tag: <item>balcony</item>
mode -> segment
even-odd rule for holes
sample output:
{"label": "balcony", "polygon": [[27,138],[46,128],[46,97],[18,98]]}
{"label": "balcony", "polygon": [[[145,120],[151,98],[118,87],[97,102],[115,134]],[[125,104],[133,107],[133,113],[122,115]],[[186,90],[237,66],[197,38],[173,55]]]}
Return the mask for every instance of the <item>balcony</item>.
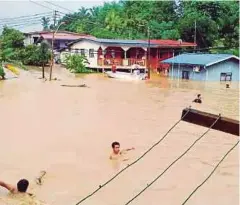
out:
{"label": "balcony", "polygon": [[113,65],[113,63],[118,66],[125,66],[129,67],[135,64],[137,64],[142,67],[145,67],[146,65],[146,60],[144,59],[136,59],[132,58],[122,59],[118,59],[108,58],[100,59],[99,57],[98,62],[98,66],[109,66]]}

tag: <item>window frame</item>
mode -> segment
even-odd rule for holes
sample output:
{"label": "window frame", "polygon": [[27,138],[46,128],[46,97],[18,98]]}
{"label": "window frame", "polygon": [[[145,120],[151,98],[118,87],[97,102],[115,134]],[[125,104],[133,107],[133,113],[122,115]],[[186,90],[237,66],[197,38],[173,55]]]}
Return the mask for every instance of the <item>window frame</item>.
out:
{"label": "window frame", "polygon": [[[220,81],[226,81],[224,82],[228,81],[232,81],[232,72],[223,72],[225,73],[220,73]],[[230,77],[230,79],[227,78]]]}
{"label": "window frame", "polygon": [[93,49],[89,49],[89,58],[94,58],[94,49],[92,48]]}
{"label": "window frame", "polygon": [[80,49],[80,54],[83,56],[85,56],[85,49]]}

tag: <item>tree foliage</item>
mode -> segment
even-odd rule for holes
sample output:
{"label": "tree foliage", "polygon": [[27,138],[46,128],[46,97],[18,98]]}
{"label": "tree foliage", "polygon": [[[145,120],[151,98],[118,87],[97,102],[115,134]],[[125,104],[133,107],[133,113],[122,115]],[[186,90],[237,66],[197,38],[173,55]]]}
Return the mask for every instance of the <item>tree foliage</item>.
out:
{"label": "tree foliage", "polygon": [[0,60],[4,61],[13,60],[19,60],[21,51],[24,47],[24,35],[19,31],[11,28],[5,27],[4,28],[2,34],[0,37]]}
{"label": "tree foliage", "polygon": [[51,53],[50,55],[49,47],[47,42],[42,42],[40,46],[36,45],[32,45],[24,46],[24,34],[19,31],[11,28],[5,27],[3,30],[2,35],[0,35],[0,62],[3,61],[8,62],[12,62],[16,64],[16,62],[25,64],[26,65],[42,65],[42,63],[46,64],[50,58]]}
{"label": "tree foliage", "polygon": [[196,23],[196,38],[198,46],[201,48],[216,46],[219,42],[227,47],[238,47],[239,25],[239,6],[238,1],[187,1],[181,0],[177,1],[127,1],[121,0],[118,2],[108,2],[101,6],[94,7],[90,9],[80,8],[79,11],[71,14],[66,15],[59,21],[64,21],[68,23],[62,28],[70,31],[91,34],[97,37],[104,38],[147,39],[147,26],[149,26],[151,31],[151,38],[166,39],[180,39],[193,42],[195,33],[195,21]]}
{"label": "tree foliage", "polygon": [[43,27],[43,31],[46,31],[50,29],[50,18],[48,17],[42,17],[41,22],[41,23]]}
{"label": "tree foliage", "polygon": [[73,54],[69,54],[68,56],[67,54],[65,61],[67,69],[68,69],[72,72],[77,73],[91,73],[91,70],[87,69],[86,65],[88,64],[87,58],[83,55]]}
{"label": "tree foliage", "polygon": [[5,73],[3,69],[2,64],[0,64],[0,80],[5,78]]}

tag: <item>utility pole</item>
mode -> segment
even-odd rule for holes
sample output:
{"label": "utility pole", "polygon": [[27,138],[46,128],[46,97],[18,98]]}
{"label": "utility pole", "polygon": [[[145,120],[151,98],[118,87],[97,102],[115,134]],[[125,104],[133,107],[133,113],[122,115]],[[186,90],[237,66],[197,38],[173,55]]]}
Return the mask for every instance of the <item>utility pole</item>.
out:
{"label": "utility pole", "polygon": [[53,24],[55,30],[57,18],[57,12],[58,11],[54,10],[53,15]]}
{"label": "utility pole", "polygon": [[195,23],[194,36],[194,42],[195,46],[194,47],[194,51],[196,48],[196,33],[197,29],[196,25],[196,21],[195,19]]}
{"label": "utility pole", "polygon": [[58,11],[54,10],[53,15],[53,26],[52,35],[51,50],[51,58],[50,69],[49,73],[50,71],[49,77],[49,81],[53,80],[52,79],[52,72],[54,61],[54,45],[55,31],[57,16],[57,12]]}
{"label": "utility pole", "polygon": [[147,58],[147,63],[148,75],[148,79],[150,79],[150,28],[148,25],[147,30],[148,40],[148,44],[147,55],[148,53]]}

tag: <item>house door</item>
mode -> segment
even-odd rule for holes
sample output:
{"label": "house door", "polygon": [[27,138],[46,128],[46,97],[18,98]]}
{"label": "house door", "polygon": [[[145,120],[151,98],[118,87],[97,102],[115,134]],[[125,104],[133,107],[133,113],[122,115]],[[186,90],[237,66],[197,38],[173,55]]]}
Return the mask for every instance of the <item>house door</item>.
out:
{"label": "house door", "polygon": [[182,71],[182,79],[189,79],[189,71]]}

